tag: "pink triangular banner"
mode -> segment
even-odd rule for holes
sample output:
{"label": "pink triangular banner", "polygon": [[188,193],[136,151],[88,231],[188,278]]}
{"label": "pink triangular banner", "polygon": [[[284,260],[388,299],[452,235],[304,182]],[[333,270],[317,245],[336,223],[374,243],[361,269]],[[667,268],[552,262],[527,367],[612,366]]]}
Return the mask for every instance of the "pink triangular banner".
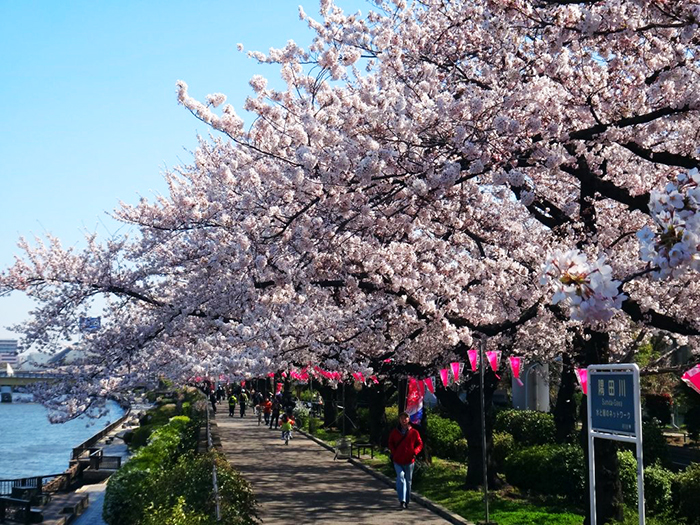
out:
{"label": "pink triangular banner", "polygon": [[478,351],[474,349],[469,349],[468,352],[469,361],[470,363],[472,372],[475,372],[477,370],[478,362]]}
{"label": "pink triangular banner", "polygon": [[430,393],[433,394],[435,393],[435,388],[432,377],[430,377],[423,380],[424,383]]}
{"label": "pink triangular banner", "polygon": [[521,357],[511,356],[509,360],[513,376],[516,380],[520,386],[524,386],[520,378],[522,359]]}
{"label": "pink triangular banner", "polygon": [[700,364],[699,364],[684,373],[681,379],[691,388],[700,394]]}
{"label": "pink triangular banner", "polygon": [[458,383],[460,379],[460,363],[458,362],[451,362],[450,365],[455,383]]}
{"label": "pink triangular banner", "polygon": [[577,378],[582,389],[584,395],[587,395],[588,388],[588,372],[586,368],[576,368],[575,371]]}
{"label": "pink triangular banner", "polygon": [[500,377],[497,372],[498,371],[501,355],[501,351],[487,351],[486,354],[487,359],[496,378],[500,380]]}
{"label": "pink triangular banner", "polygon": [[449,370],[445,368],[440,370],[440,376],[443,384],[446,389],[449,385]]}

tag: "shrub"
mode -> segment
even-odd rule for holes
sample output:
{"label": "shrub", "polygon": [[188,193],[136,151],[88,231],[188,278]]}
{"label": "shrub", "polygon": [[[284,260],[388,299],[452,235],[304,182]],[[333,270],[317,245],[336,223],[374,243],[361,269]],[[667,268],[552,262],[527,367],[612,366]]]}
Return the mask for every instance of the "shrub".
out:
{"label": "shrub", "polygon": [[151,423],[159,425],[167,424],[170,419],[178,414],[176,405],[172,403],[167,403],[169,404],[164,404],[148,412],[152,415]]}
{"label": "shrub", "polygon": [[385,407],[386,425],[382,431],[381,442],[385,447],[388,442],[388,438],[391,431],[398,426],[398,407],[396,406]]}
{"label": "shrub", "polygon": [[[111,477],[106,491],[103,512],[104,521],[112,525],[153,525],[157,524],[180,525],[213,525],[217,523],[237,525],[258,524],[255,498],[249,485],[228,463],[223,455],[213,452],[198,455],[191,450],[182,453],[183,438],[200,424],[181,416],[172,418],[169,424],[155,431],[148,445],[139,450],[132,459]],[[221,522],[215,522],[214,499],[212,491],[212,464],[216,464],[221,506]]]}
{"label": "shrub", "polygon": [[[646,509],[649,514],[660,515],[666,514],[671,510],[672,496],[672,485],[675,478],[675,474],[659,465],[656,464],[644,467],[644,492]],[[638,502],[637,471],[637,461],[635,456],[630,450],[618,451],[618,458],[620,462],[620,478],[622,486],[624,500],[629,506],[636,507]]]}
{"label": "shrub", "polygon": [[511,434],[518,445],[528,446],[549,444],[554,443],[555,433],[555,427],[554,418],[552,414],[529,410],[520,410],[512,409],[498,412],[494,426],[494,431],[507,433]]}
{"label": "shrub", "polygon": [[357,424],[359,432],[365,434],[369,434],[370,430],[370,413],[369,408],[362,407],[357,409]]}
{"label": "shrub", "polygon": [[466,441],[463,436],[461,429],[457,423],[447,418],[442,417],[431,412],[428,417],[426,438],[432,454],[444,459],[450,459],[462,462],[466,460]]}
{"label": "shrub", "polygon": [[315,434],[319,426],[320,421],[319,418],[314,417],[310,417],[309,419],[308,426],[308,430],[310,434]]}
{"label": "shrub", "polygon": [[129,462],[110,477],[105,494],[103,509],[103,520],[110,525],[135,525],[140,522],[144,514],[144,510],[149,504],[149,496],[158,492],[158,484],[159,478],[152,472],[135,468],[128,468]]}
{"label": "shrub", "polygon": [[629,506],[636,507],[638,502],[637,485],[637,462],[634,453],[628,450],[619,450],[617,453],[619,464],[619,476],[622,487],[623,499]]}
{"label": "shrub", "polygon": [[302,403],[297,403],[293,411],[293,416],[297,427],[303,430],[308,430],[308,425],[310,417],[310,412],[309,408]]}
{"label": "shrub", "polygon": [[158,429],[152,433],[149,445],[143,447],[120,469],[110,477],[104,501],[103,516],[106,522],[115,525],[127,525],[139,523],[154,494],[158,492],[164,470],[171,465],[177,454],[181,434],[190,420],[186,417],[180,416],[173,419],[169,424]]}
{"label": "shrub", "polygon": [[131,449],[134,450],[142,447],[146,445],[150,436],[154,429],[154,425],[149,424],[145,424],[140,426],[131,433],[130,439],[128,443]]}
{"label": "shrub", "polygon": [[676,475],[675,481],[672,486],[673,502],[675,507],[680,515],[688,520],[688,525],[700,525],[700,495],[700,464],[696,463],[692,463],[686,470]]}
{"label": "shrub", "polygon": [[209,517],[204,514],[197,512],[188,510],[186,504],[184,497],[180,496],[175,505],[171,507],[166,505],[158,507],[152,506],[148,508],[141,525],[207,525],[212,522]]}
{"label": "shrub", "polygon": [[221,523],[228,524],[257,524],[256,501],[252,489],[239,473],[232,468],[223,455],[215,452],[200,454],[190,452],[180,457],[177,462],[167,473],[160,488],[166,498],[169,507],[176,507],[179,499],[184,498],[186,511],[201,513],[209,517],[209,521],[203,522],[214,524],[215,502],[212,490],[212,467],[216,463],[218,484],[220,497]]}
{"label": "shrub", "polygon": [[[668,445],[662,429],[657,420],[653,420],[644,421],[642,425],[643,445],[643,460],[646,465],[651,465],[657,463],[664,465],[668,465],[669,461],[669,456]],[[634,451],[635,444],[627,444],[622,447],[627,450]]]}
{"label": "shrub", "polygon": [[672,508],[672,487],[676,476],[673,472],[658,465],[652,465],[644,469],[644,491],[646,507],[649,513],[658,515],[668,513]]}
{"label": "shrub", "polygon": [[543,494],[563,496],[572,504],[578,505],[582,503],[585,492],[585,479],[586,471],[582,449],[577,445],[572,444],[556,445],[549,444],[529,447],[516,450],[505,458],[505,474],[508,482],[522,489],[536,491]]}
{"label": "shrub", "polygon": [[506,457],[515,450],[516,446],[513,436],[511,434],[503,432],[495,432],[493,435],[493,458],[496,464],[498,472],[503,472]]}

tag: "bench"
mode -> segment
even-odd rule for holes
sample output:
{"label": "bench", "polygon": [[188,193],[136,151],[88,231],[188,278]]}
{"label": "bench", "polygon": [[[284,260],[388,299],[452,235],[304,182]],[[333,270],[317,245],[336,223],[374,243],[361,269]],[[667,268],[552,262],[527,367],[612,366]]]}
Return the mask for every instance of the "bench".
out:
{"label": "bench", "polygon": [[43,516],[41,510],[32,508],[30,500],[10,497],[0,497],[0,522],[4,523],[8,516],[8,509],[14,509],[13,518],[14,520],[25,524],[34,523],[41,523]]}
{"label": "bench", "polygon": [[363,443],[357,442],[351,444],[351,457],[355,457],[360,460],[360,454],[362,453],[367,454],[367,450],[369,449],[372,460],[374,457],[374,452],[375,446],[371,443]]}

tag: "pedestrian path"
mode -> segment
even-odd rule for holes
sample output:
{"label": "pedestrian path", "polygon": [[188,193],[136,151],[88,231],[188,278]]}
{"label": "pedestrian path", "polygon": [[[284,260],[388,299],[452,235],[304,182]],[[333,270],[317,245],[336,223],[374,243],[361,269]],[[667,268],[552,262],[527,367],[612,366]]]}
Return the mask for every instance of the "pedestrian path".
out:
{"label": "pedestrian path", "polygon": [[334,460],[334,454],[301,434],[295,433],[294,438],[285,446],[280,430],[271,430],[264,425],[259,426],[252,416],[247,418],[229,417],[220,411],[216,418],[220,433],[223,451],[229,461],[251,484],[260,504],[260,515],[265,525],[322,523],[327,524],[442,524],[450,523],[417,503],[411,503],[409,510],[400,510],[396,492],[390,487],[345,460]]}

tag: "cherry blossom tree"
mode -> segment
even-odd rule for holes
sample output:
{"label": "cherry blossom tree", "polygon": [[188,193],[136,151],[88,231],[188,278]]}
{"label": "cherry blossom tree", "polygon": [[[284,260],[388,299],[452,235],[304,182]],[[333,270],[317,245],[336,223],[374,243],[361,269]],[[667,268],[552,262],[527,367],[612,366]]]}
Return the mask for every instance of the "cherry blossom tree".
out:
{"label": "cherry blossom tree", "polygon": [[[306,49],[291,41],[284,49],[249,53],[254,60],[278,65],[285,89],[275,89],[259,75],[249,81],[255,93],[242,106],[254,119],[248,126],[220,92],[199,101],[190,96],[186,82],[178,82],[178,101],[217,134],[200,142],[192,164],[168,172],[169,196],[119,207],[114,217],[138,227],[137,236],[100,243],[91,236],[83,252],[63,249],[57,239],[21,244],[26,254],[0,276],[0,293],[22,289],[40,302],[24,329],[28,343],[46,345],[71,335],[92,298],[107,296],[104,330],[82,338],[88,355],[75,412],[90,405],[107,391],[155,380],[160,373],[181,381],[197,373],[215,372],[240,377],[313,364],[329,370],[395,374],[430,370],[465,353],[476,336],[487,336],[489,347],[544,360],[566,349],[580,365],[633,360],[640,333],[667,331],[694,347],[700,331],[698,320],[698,129],[698,27],[700,3],[686,0],[462,0],[376,0],[368,14],[347,14],[328,0],[322,0],[319,21],[299,11],[316,36]],[[601,519],[619,515],[614,448],[595,454],[613,467],[602,474]]]}

